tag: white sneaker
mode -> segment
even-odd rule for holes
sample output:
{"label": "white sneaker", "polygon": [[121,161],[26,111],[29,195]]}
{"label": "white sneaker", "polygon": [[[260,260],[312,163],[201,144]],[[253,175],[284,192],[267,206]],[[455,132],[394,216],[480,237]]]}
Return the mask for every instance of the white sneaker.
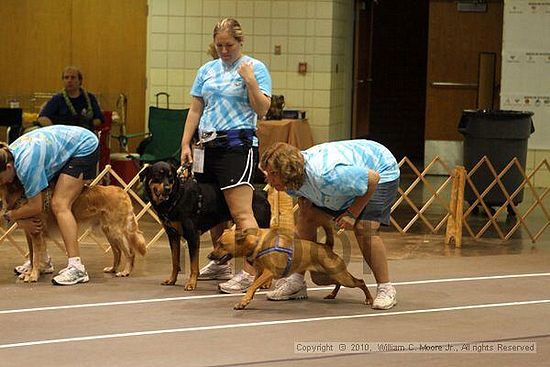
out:
{"label": "white sneaker", "polygon": [[[32,268],[31,260],[27,259],[24,263],[14,268],[14,273],[19,275],[25,273],[29,272],[33,269]],[[48,261],[46,262],[42,262],[41,260],[40,267],[40,272],[43,274],[49,274],[53,273],[54,269],[53,264],[51,260],[51,257],[48,257]]]}
{"label": "white sneaker", "polygon": [[52,278],[52,283],[56,285],[73,285],[79,283],[85,283],[89,281],[89,276],[85,269],[81,270],[73,266],[70,266],[62,273]]}
{"label": "white sneaker", "polygon": [[254,280],[254,276],[250,274],[243,270],[237,274],[232,278],[226,282],[218,284],[218,288],[220,292],[225,293],[242,293],[246,292],[249,287],[250,287]]}
{"label": "white sneaker", "polygon": [[199,273],[198,280],[228,280],[233,277],[232,270],[230,264],[219,265],[214,261],[210,261],[207,265],[202,268]]}
{"label": "white sneaker", "polygon": [[280,279],[276,282],[272,291],[268,291],[266,295],[268,300],[277,301],[307,299],[307,286],[305,282],[302,277],[297,277],[292,275],[288,277]]}
{"label": "white sneaker", "polygon": [[396,291],[392,284],[389,286],[383,286],[385,287],[377,286],[377,293],[376,297],[373,302],[372,307],[373,309],[386,310],[390,309],[395,306],[397,302],[396,297]]}

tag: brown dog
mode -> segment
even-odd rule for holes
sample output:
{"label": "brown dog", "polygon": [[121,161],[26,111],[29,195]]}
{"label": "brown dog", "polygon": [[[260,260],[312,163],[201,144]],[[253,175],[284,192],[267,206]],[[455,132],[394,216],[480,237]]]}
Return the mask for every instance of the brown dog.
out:
{"label": "brown dog", "polygon": [[272,228],[270,229],[248,230],[242,237],[236,238],[234,232],[225,231],[218,241],[213,252],[209,254],[209,259],[218,261],[222,263],[229,261],[232,257],[245,256],[253,263],[256,270],[256,278],[239,303],[233,307],[237,310],[244,309],[251,301],[256,291],[259,287],[273,279],[285,277],[293,273],[299,273],[311,270],[312,279],[317,283],[328,284],[336,284],[334,290],[324,299],[334,299],[342,285],[350,288],[357,287],[363,291],[366,297],[365,304],[371,304],[373,300],[363,280],[353,277],[348,271],[344,262],[332,249],[332,239],[327,237],[329,245],[294,238],[293,234],[286,230]]}
{"label": "brown dog", "polygon": [[[110,244],[113,254],[113,265],[105,268],[103,272],[114,273],[118,277],[124,277],[129,275],[133,269],[136,251],[142,255],[146,253],[145,241],[134,214],[130,197],[123,189],[117,186],[86,186],[73,205],[72,210],[79,225],[86,223],[100,227]],[[44,238],[48,232],[48,228],[56,227],[56,222],[49,205],[52,189],[48,188],[41,193],[43,200],[42,222],[44,230],[40,233],[35,235],[25,232],[29,249],[29,255],[32,265],[32,270],[28,273],[22,274],[22,279],[26,282],[36,282],[40,274],[39,267],[42,255],[46,248]],[[6,211],[24,204],[23,188],[19,182],[0,186],[0,194]],[[122,254],[125,258],[124,268],[120,270]]]}

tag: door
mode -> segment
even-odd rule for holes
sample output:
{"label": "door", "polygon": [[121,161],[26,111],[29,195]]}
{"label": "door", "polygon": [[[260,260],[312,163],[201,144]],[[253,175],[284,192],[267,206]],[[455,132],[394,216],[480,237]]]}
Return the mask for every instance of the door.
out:
{"label": "door", "polygon": [[[115,1],[79,0],[73,6],[73,17],[78,20],[73,27],[73,44],[85,46],[73,48],[72,57],[73,63],[81,66],[86,72],[86,86],[92,91],[101,91],[103,109],[113,110],[119,94],[123,93],[127,98],[127,133],[143,132],[145,127],[146,51],[147,0],[119,0]],[[140,139],[131,139],[130,144],[130,151],[134,151]]]}
{"label": "door", "polygon": [[406,156],[418,162],[423,158],[426,85],[428,1],[406,0],[393,0],[375,1],[365,0],[356,2],[356,27],[354,111],[355,122],[353,126],[352,136],[356,138],[367,138],[380,142],[389,148],[398,159]]}
{"label": "door", "polygon": [[373,1],[355,0],[355,14],[354,67],[354,86],[352,114],[353,118],[352,123],[352,137],[364,137],[368,136],[369,124],[370,87],[372,80],[370,76],[371,72],[371,46],[373,5]]}
{"label": "door", "polygon": [[[431,0],[430,5],[426,117],[426,140],[463,140],[457,129],[458,123],[463,110],[489,107],[498,108],[498,86],[494,82],[500,80],[503,2],[495,0],[487,1],[485,10],[481,7],[460,7],[460,3],[441,0]],[[487,83],[492,84],[487,88]]]}

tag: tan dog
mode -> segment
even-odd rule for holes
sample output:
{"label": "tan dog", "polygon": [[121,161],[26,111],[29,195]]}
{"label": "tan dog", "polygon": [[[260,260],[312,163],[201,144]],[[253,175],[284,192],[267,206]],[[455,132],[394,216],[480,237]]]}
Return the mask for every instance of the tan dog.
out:
{"label": "tan dog", "polygon": [[[233,307],[237,310],[244,309],[251,301],[256,291],[259,287],[273,279],[285,277],[293,273],[299,273],[311,270],[312,279],[317,283],[330,284],[336,284],[334,290],[324,299],[334,299],[342,285],[351,288],[358,287],[365,293],[365,304],[371,304],[373,300],[363,280],[355,278],[349,273],[343,260],[332,250],[332,246],[294,238],[294,235],[287,230],[272,228],[270,229],[248,230],[245,234],[237,238],[234,233],[228,230],[221,236],[213,251],[208,257],[212,260],[216,260],[220,263],[225,263],[233,257],[245,256],[253,263],[256,270],[256,278],[239,303]],[[327,242],[332,243],[330,237]]]}
{"label": "tan dog", "polygon": [[[142,255],[146,253],[145,241],[134,214],[130,197],[123,189],[117,186],[96,186],[90,187],[86,186],[74,204],[72,210],[79,225],[87,223],[100,227],[110,244],[113,254],[113,265],[105,268],[103,272],[114,273],[118,277],[124,277],[129,275],[133,269],[136,251]],[[48,188],[41,193],[43,200],[43,206],[42,221],[44,230],[40,234],[33,235],[25,232],[29,249],[29,255],[32,265],[32,271],[20,275],[25,282],[36,282],[40,274],[39,268],[42,255],[46,248],[44,238],[48,233],[48,228],[57,227],[54,215],[51,211],[49,204],[52,189]],[[23,188],[20,183],[14,183],[0,186],[0,194],[6,211],[24,204]],[[120,270],[122,254],[125,258],[124,268]]]}

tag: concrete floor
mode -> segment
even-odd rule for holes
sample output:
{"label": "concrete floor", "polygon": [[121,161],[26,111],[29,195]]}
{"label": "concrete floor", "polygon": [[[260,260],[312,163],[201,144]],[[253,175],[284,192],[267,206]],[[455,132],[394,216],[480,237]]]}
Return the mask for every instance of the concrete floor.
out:
{"label": "concrete floor", "polygon": [[[546,233],[533,245],[522,231],[506,242],[494,238],[475,241],[465,236],[463,248],[444,246],[443,236],[419,233],[402,235],[390,230],[382,234],[388,249],[392,279],[398,291],[398,305],[390,311],[376,311],[362,304],[363,293],[356,289],[342,289],[337,300],[323,300],[331,288],[314,286],[309,280],[308,300],[277,302],[266,301],[265,292],[259,292],[246,311],[234,311],[232,307],[241,295],[219,295],[215,281],[202,281],[195,292],[183,291],[185,274],[181,275],[176,286],[160,286],[161,281],[170,273],[170,255],[165,237],[152,247],[146,257],[138,259],[134,273],[128,278],[118,278],[102,273],[102,269],[111,262],[111,254],[102,252],[95,243],[82,243],[82,256],[91,278],[89,283],[66,287],[52,286],[51,275],[43,275],[38,283],[26,284],[16,280],[12,268],[22,262],[22,257],[6,242],[0,244],[0,326],[0,366],[175,366],[364,366],[368,365],[403,366],[546,366],[550,357],[550,249],[550,234]],[[335,249],[345,258],[352,273],[358,277],[361,273],[375,294],[374,278],[364,266],[356,245],[344,233]],[[536,353],[475,352],[474,349],[497,347],[498,343],[524,343],[536,346]],[[453,352],[418,353],[422,343],[452,344]],[[333,345],[333,353],[297,353],[297,345]],[[52,243],[50,250],[57,269],[65,266],[65,255]],[[203,236],[201,265],[205,263],[210,244],[207,236]],[[156,226],[143,224],[150,239]],[[405,351],[389,352],[392,346],[407,346]],[[337,351],[340,344],[347,346],[345,351]]]}

